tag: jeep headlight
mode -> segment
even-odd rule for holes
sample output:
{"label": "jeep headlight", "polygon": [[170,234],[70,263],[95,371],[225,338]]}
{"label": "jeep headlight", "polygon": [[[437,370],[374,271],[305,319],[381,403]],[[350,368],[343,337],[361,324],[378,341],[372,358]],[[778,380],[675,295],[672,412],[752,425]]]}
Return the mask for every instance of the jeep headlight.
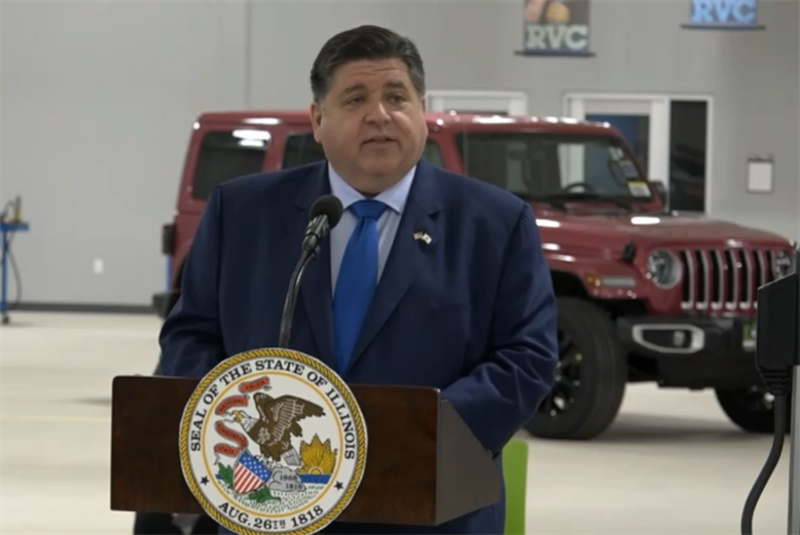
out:
{"label": "jeep headlight", "polygon": [[647,260],[647,277],[658,287],[664,289],[670,289],[679,283],[682,277],[682,266],[677,256],[671,251],[664,249],[659,249],[651,252]]}
{"label": "jeep headlight", "polygon": [[789,251],[781,250],[775,253],[773,264],[773,273],[776,278],[781,278],[791,274],[794,270],[794,256]]}

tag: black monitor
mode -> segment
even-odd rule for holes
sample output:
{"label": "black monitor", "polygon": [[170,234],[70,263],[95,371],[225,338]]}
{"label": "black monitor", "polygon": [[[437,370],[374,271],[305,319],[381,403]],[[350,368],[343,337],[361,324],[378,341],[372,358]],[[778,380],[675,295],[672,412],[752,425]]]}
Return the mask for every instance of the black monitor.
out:
{"label": "black monitor", "polygon": [[774,372],[780,373],[798,363],[798,353],[800,353],[800,271],[797,263],[800,259],[800,252],[796,252],[795,270],[788,275],[764,285],[758,289],[757,336],[756,362],[762,374]]}

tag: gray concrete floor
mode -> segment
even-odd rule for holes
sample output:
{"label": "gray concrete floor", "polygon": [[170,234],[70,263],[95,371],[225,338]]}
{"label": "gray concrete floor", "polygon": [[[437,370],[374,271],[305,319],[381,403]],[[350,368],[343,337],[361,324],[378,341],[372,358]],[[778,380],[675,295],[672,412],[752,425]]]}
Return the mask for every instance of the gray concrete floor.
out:
{"label": "gray concrete floor", "polygon": [[[156,337],[160,323],[156,317],[15,313],[10,326],[0,328],[0,456],[0,532],[4,534],[92,534],[131,533],[132,514],[109,511],[109,401],[113,376],[152,372],[158,351]],[[661,391],[648,385],[630,387],[618,422],[604,438],[588,443],[531,441],[527,519],[529,533],[725,533],[738,534],[741,511],[748,492],[767,455],[771,438],[743,435],[727,421],[710,392]],[[788,439],[781,462],[759,503],[754,522],[755,535],[786,533],[789,451]]]}

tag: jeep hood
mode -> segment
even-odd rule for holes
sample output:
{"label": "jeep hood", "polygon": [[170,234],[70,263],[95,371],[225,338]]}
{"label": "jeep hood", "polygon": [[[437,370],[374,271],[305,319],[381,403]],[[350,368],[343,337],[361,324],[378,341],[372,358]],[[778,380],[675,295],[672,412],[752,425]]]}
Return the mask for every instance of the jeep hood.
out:
{"label": "jeep hood", "polygon": [[789,240],[777,234],[729,222],[698,216],[620,214],[616,215],[567,214],[552,212],[538,218],[539,226],[544,229],[549,227],[562,232],[574,232],[586,237],[593,236],[601,240],[605,237],[615,239],[631,239],[639,241],[694,243],[729,245],[731,240],[739,242],[743,245],[752,244],[768,244],[781,247],[789,246]]}

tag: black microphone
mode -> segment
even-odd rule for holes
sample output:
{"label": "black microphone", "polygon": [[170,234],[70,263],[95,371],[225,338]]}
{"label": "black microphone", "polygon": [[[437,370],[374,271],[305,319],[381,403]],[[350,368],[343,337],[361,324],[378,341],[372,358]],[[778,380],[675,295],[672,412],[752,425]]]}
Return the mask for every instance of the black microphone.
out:
{"label": "black microphone", "polygon": [[292,322],[301,280],[306,267],[318,254],[319,243],[340,221],[343,211],[343,206],[340,200],[333,195],[324,195],[316,200],[309,211],[309,220],[302,246],[301,254],[290,280],[283,311],[279,335],[279,347],[288,348],[290,339]]}
{"label": "black microphone", "polygon": [[316,256],[319,242],[337,225],[343,213],[343,206],[340,200],[334,195],[326,195],[317,199],[312,206],[309,213],[309,222],[303,242],[303,255],[310,255],[312,258]]}

